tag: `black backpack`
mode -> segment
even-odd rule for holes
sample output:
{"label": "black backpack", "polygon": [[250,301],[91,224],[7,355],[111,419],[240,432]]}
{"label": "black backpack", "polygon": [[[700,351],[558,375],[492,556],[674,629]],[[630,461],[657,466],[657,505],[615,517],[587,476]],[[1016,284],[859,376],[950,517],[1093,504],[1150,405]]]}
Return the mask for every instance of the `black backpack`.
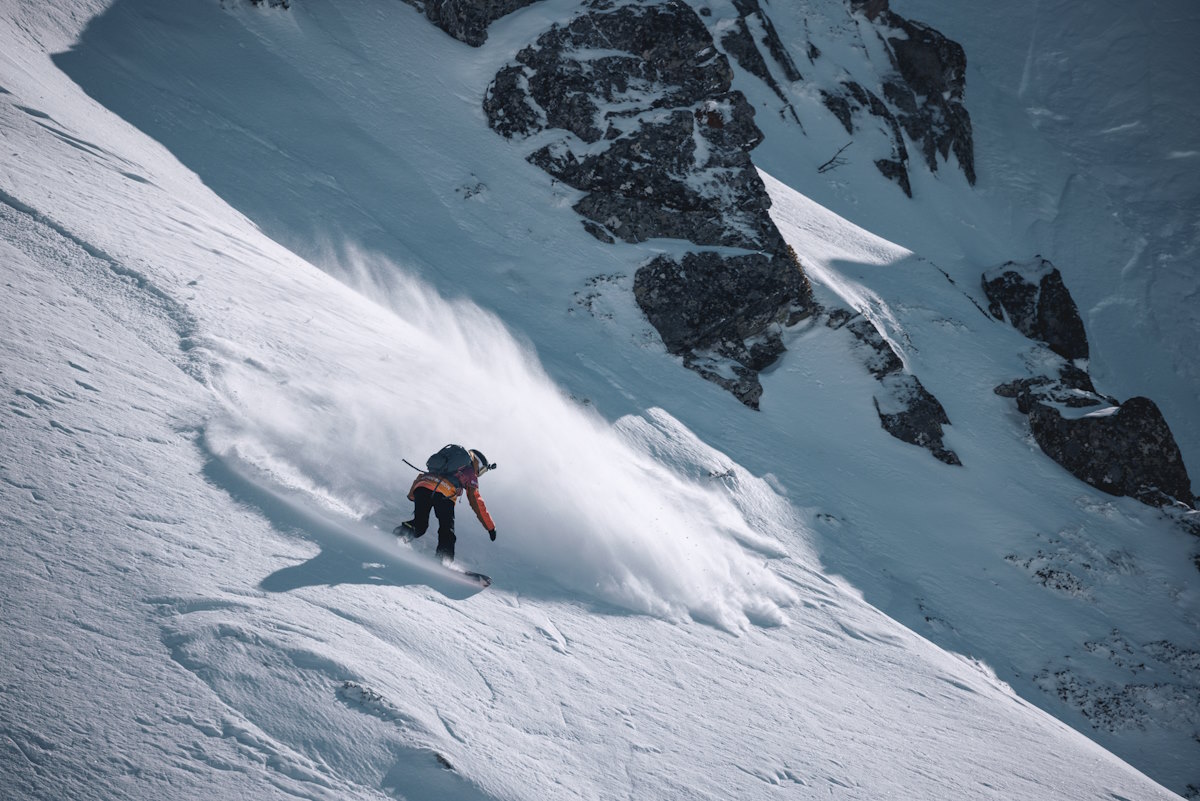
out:
{"label": "black backpack", "polygon": [[428,472],[451,481],[457,486],[461,486],[461,480],[457,474],[462,470],[473,466],[471,456],[467,449],[451,443],[429,457],[426,463],[426,468]]}

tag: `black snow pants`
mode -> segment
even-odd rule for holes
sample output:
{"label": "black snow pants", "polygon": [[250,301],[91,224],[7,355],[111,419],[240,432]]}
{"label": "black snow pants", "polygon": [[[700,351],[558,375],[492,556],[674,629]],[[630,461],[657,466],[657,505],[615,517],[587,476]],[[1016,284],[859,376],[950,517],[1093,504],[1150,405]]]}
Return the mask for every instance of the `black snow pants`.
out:
{"label": "black snow pants", "polygon": [[431,510],[435,513],[438,521],[438,536],[437,555],[446,559],[454,559],[456,536],[454,531],[455,499],[425,487],[417,487],[414,492],[414,525],[417,536],[423,535],[428,529]]}

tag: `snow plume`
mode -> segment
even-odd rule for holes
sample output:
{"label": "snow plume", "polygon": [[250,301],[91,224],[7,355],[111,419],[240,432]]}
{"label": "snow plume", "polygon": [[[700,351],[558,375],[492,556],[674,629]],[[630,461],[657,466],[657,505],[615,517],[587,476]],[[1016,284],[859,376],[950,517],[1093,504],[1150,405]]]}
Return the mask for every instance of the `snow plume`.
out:
{"label": "snow plume", "polygon": [[[466,301],[447,301],[385,260],[356,254],[338,260],[343,278],[373,303],[329,304],[308,324],[325,330],[320,349],[301,353],[278,343],[255,347],[225,343],[215,381],[228,413],[208,427],[207,444],[218,457],[239,457],[324,509],[387,529],[412,514],[406,494],[415,472],[403,460],[418,465],[448,441],[479,449],[499,467],[484,477],[480,487],[499,530],[497,543],[490,543],[465,503],[458,506],[458,562],[495,575],[498,589],[566,596],[582,592],[601,602],[674,620],[698,619],[731,631],[786,622],[782,609],[795,600],[791,589],[766,565],[766,558],[785,555],[778,541],[787,532],[765,528],[768,518],[750,508],[765,502],[786,506],[768,487],[705,446],[676,421],[658,410],[613,425],[566,396],[547,376],[529,346],[517,341],[497,317]],[[336,318],[334,308],[355,308],[356,319]],[[414,547],[432,551],[436,533],[431,533]]]}

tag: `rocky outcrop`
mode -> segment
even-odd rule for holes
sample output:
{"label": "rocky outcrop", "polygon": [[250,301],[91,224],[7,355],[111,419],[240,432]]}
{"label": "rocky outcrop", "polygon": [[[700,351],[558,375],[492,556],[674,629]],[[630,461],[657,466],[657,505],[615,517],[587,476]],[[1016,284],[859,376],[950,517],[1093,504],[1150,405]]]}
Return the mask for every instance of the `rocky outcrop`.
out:
{"label": "rocky outcrop", "polygon": [[[562,134],[531,153],[528,160],[585,195],[575,205],[587,231],[601,240],[637,243],[660,237],[688,241],[698,248],[680,259],[662,255],[649,259],[635,274],[635,298],[671,352],[681,356],[686,365],[734,392],[745,404],[756,408],[762,391],[756,375],[784,350],[778,328],[808,314],[813,306],[808,280],[769,216],[770,199],[748,153],[763,137],[754,122],[754,111],[741,92],[732,89],[733,69],[694,10],[677,0],[651,5],[592,3],[568,24],[550,28],[499,72],[485,95],[484,109],[492,129],[507,137],[528,137],[552,130]],[[721,255],[705,247],[742,248],[746,255]]]}
{"label": "rocky outcrop", "polygon": [[1191,505],[1194,501],[1180,451],[1167,424],[1157,406],[1149,398],[1135,397],[1117,406],[1098,409],[1075,419],[1066,418],[1059,410],[1042,403],[1031,404],[1030,423],[1040,447],[1060,464],[1083,481],[1113,495],[1130,496],[1159,507],[1175,500]]}
{"label": "rocky outcrop", "polygon": [[1177,502],[1190,506],[1194,504],[1190,481],[1181,453],[1165,420],[1154,402],[1145,397],[1134,397],[1122,403],[1093,391],[1089,377],[1064,365],[1065,376],[1026,378],[996,387],[996,394],[1015,399],[1019,410],[1028,416],[1031,432],[1042,451],[1082,481],[1113,495],[1130,496],[1154,506],[1165,506]]}
{"label": "rocky outcrop", "polygon": [[781,277],[775,262],[763,254],[724,257],[710,251],[685,255],[681,261],[659,255],[635,274],[634,291],[636,300],[671,352],[682,355],[686,366],[726,388],[747,405],[757,409],[762,388],[756,376],[784,352],[780,327],[794,324],[808,314],[808,308],[794,302],[806,289],[798,263]]}
{"label": "rocky outcrop", "polygon": [[[995,388],[997,394],[1015,399],[1019,410],[1028,416],[1033,438],[1048,456],[1084,482],[1112,495],[1129,496],[1158,507],[1179,503],[1194,505],[1190,480],[1177,443],[1157,406],[1149,398],[1137,397],[1121,402],[1098,393],[1085,369],[1076,361],[1087,358],[1088,345],[1081,318],[1057,268],[1039,257],[1029,262],[1009,262],[985,273],[982,280],[991,313],[998,319],[1007,319],[1023,333],[1060,357],[1053,375],[1045,374],[1017,380]],[[1048,354],[1039,362],[1055,364],[1054,358]]]}
{"label": "rocky outcrop", "polygon": [[975,184],[972,125],[964,101],[966,58],[962,47],[926,25],[904,19],[889,11],[881,14],[880,19],[892,29],[882,34],[890,47],[902,80],[886,80],[884,84],[885,97],[897,111],[897,118],[912,141],[919,143],[922,154],[931,170],[936,171],[939,157],[946,160],[952,152],[968,181]]}
{"label": "rocky outcrop", "polygon": [[515,57],[517,62],[500,70],[483,103],[492,128],[507,137],[528,136],[546,129],[560,129],[568,135],[535,151],[528,159],[568,185],[589,193],[574,208],[594,224],[590,229],[632,243],[660,237],[690,240],[697,245],[732,246],[778,254],[785,246],[767,211],[771,202],[748,154],[763,138],[753,121],[754,111],[740,92],[731,91],[732,71],[695,13],[681,2],[650,6],[627,6],[583,14],[564,27],[554,27]]}
{"label": "rocky outcrop", "polygon": [[762,30],[762,44],[787,81],[794,82],[802,80],[802,76],[779,36],[769,16],[765,14],[757,0],[732,0],[739,17],[721,34],[721,46],[744,69],[766,83],[783,102],[785,111],[799,124],[799,118],[771,69],[752,31],[754,26]]}
{"label": "rocky outcrop", "polygon": [[857,126],[856,120],[862,112],[883,120],[889,135],[891,151],[887,157],[875,160],[875,165],[885,177],[896,182],[908,197],[913,197],[908,172],[909,157],[899,121],[888,106],[876,95],[853,81],[844,81],[839,91],[820,90],[823,103],[839,120],[850,134],[855,133]]}
{"label": "rocky outcrop", "polygon": [[518,9],[531,4],[537,0],[404,0],[424,14],[434,24],[453,37],[475,47],[481,46],[486,40],[488,26],[496,20]]}
{"label": "rocky outcrop", "polygon": [[841,309],[830,311],[825,322],[830,328],[847,330],[854,336],[864,363],[880,385],[873,400],[883,428],[896,438],[929,450],[935,458],[949,465],[962,465],[955,452],[945,447],[943,426],[951,423],[941,403],[924,387],[916,376],[906,370],[902,361],[893,348],[865,316]]}
{"label": "rocky outcrop", "polygon": [[1050,349],[1067,359],[1086,359],[1089,354],[1088,342],[1082,320],[1057,268],[1040,256],[1031,261],[1021,263],[1009,262],[984,274],[982,287],[989,302],[989,311],[997,320],[1004,320],[1006,315],[1011,323],[1027,337],[1045,342]]}
{"label": "rocky outcrop", "polygon": [[873,21],[882,13],[889,10],[889,0],[850,0],[850,6],[853,11],[863,13],[868,19]]}
{"label": "rocky outcrop", "polygon": [[964,103],[966,57],[962,47],[927,25],[905,19],[889,9],[886,0],[851,0],[851,10],[861,13],[885,49],[891,68],[884,77],[878,93],[847,79],[839,88],[820,90],[824,104],[842,123],[848,133],[854,134],[870,116],[881,120],[891,139],[892,154],[876,160],[876,165],[885,176],[896,181],[910,197],[912,193],[908,175],[908,151],[900,130],[916,145],[930,170],[936,172],[941,162],[953,155],[968,181],[974,185],[975,179],[972,124]]}

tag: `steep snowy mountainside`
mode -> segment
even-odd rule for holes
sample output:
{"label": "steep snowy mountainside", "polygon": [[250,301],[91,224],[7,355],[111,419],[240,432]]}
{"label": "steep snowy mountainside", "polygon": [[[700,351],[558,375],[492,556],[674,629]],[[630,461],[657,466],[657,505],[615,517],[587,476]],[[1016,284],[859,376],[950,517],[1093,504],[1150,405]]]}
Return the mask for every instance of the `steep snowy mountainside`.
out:
{"label": "steep snowy mountainside", "polygon": [[[683,243],[603,244],[579,226],[576,191],[554,182],[488,126],[481,99],[499,70],[575,3],[539,2],[495,23],[479,50],[452,40],[400,3],[294,3],[288,11],[239,4],[120,2],[3,7],[0,112],[4,266],[4,524],[3,725],[5,780],[20,796],[411,798],[678,797],[1171,798],[1154,779],[1183,790],[1193,778],[1195,583],[1190,541],[1135,501],[1106,497],[1075,481],[1023,439],[1024,421],[990,390],[1031,359],[1027,341],[974,306],[976,288],[946,280],[942,264],[889,232],[914,204],[869,231],[767,175],[780,232],[809,261],[823,301],[871,307],[901,353],[946,403],[958,469],[884,433],[872,401],[876,386],[847,332],[812,323],[787,330],[788,355],[763,377],[765,405],[757,415],[671,358],[632,302],[632,276],[650,250],[681,258]],[[502,464],[484,486],[501,531],[495,545],[463,519],[460,560],[495,574],[497,585],[471,598],[437,583],[375,531],[407,513],[408,458],[461,436]],[[1078,709],[1122,711],[1092,743],[1035,706],[1080,726]],[[961,178],[946,169],[914,186],[949,207]],[[886,198],[905,197],[872,163],[847,168]],[[924,232],[938,255],[954,248]]]}
{"label": "steep snowy mountainside", "polygon": [[[303,14],[239,14],[235,5],[219,24],[229,56],[218,58],[191,45],[189,14],[156,21],[155,47],[137,48],[139,4],[127,0],[88,28],[81,45],[59,59],[90,91],[162,140],[238,206],[287,244],[320,261],[344,239],[381,251],[394,260],[420,259],[449,287],[461,279],[473,282],[472,295],[502,289],[494,302],[501,305],[516,292],[542,294],[527,310],[561,309],[565,285],[585,300],[596,294],[624,293],[628,285],[669,348],[693,368],[754,406],[761,390],[756,376],[783,352],[778,327],[809,313],[801,283],[791,279],[793,262],[774,236],[756,235],[774,255],[714,254],[711,241],[671,226],[656,235],[688,236],[708,246],[705,254],[686,255],[699,247],[670,239],[639,248],[593,249],[587,272],[564,256],[574,246],[569,215],[561,216],[555,242],[543,242],[551,269],[541,272],[521,254],[522,241],[539,228],[512,223],[545,213],[532,205],[499,224],[489,213],[503,191],[485,178],[490,167],[447,155],[485,152],[493,144],[477,140],[478,107],[468,105],[480,77],[505,74],[507,55],[538,38],[552,19],[568,20],[579,10],[574,4],[537,4],[495,24],[489,46],[469,49],[422,26],[405,33],[421,43],[400,53],[389,48],[376,31],[364,34],[363,55],[348,59],[344,46],[322,52],[322,43],[291,22]],[[922,204],[898,204],[869,157],[838,171],[835,183],[857,196],[893,198],[873,207],[869,227],[885,234],[900,220],[915,230],[929,229],[922,218],[946,207],[997,237],[988,216],[1004,218],[944,169],[922,194]],[[804,20],[818,87],[850,70],[857,83],[889,93],[870,81],[892,58],[869,43],[882,37],[867,20],[831,3]],[[819,153],[845,135],[834,130],[842,124],[814,90],[796,100],[806,126],[780,115],[759,113],[760,124],[777,123],[754,159],[793,186],[810,179],[797,173],[795,154]],[[940,443],[945,412],[919,379],[895,368],[879,373],[887,407],[909,412],[883,424],[907,442],[931,442],[933,452],[951,463],[957,457]],[[347,61],[361,71],[364,57],[384,76],[420,74],[416,57],[428,47],[445,50],[449,70],[434,83],[347,84],[339,70],[314,70],[311,65]],[[601,210],[595,220],[621,218],[609,189],[576,196],[580,184],[566,167],[550,171],[577,188],[556,184],[554,202]],[[296,95],[274,101],[280,124],[269,136],[251,135],[261,113],[249,99],[294,75],[302,76]],[[960,251],[944,267],[967,286],[985,269],[1010,259],[1014,247],[985,247],[995,254],[986,262],[963,262]],[[604,183],[634,182],[656,197],[673,193],[676,186],[643,178],[657,168],[649,162],[644,169],[608,175]],[[437,125],[404,112],[436,103],[451,96],[459,123],[443,112]],[[419,254],[399,233],[410,225],[438,234]],[[714,217],[731,231],[741,227],[735,213],[719,205],[701,215],[707,228]],[[756,77],[740,82],[755,102],[779,102]],[[424,186],[438,199],[414,212],[404,198]],[[723,31],[735,7],[710,9],[707,24]],[[294,197],[305,211],[280,219],[280,197]],[[232,50],[255,65],[243,76],[222,67],[236,61]],[[218,140],[231,157],[218,161],[202,157]],[[250,164],[272,164],[260,179],[248,179]],[[919,183],[931,176],[914,160],[910,177]],[[627,9],[623,6],[576,19],[605,19]],[[788,164],[779,173],[771,154],[787,152]],[[673,14],[703,18],[676,2]],[[620,114],[601,106],[610,129]],[[919,252],[949,255],[941,243]],[[526,325],[544,327],[547,317],[539,314]],[[627,325],[641,333],[646,326],[636,317]],[[391,165],[389,170],[363,168],[366,162]],[[445,187],[430,181],[429,175],[447,176]],[[559,146],[543,137],[540,153]],[[634,204],[633,216],[649,213],[644,204]],[[512,142],[527,154],[538,145]],[[637,151],[644,142],[632,138],[627,145]],[[694,278],[719,272],[717,281]],[[554,67],[538,63],[535,75]],[[484,269],[496,280],[480,281]],[[522,173],[521,181],[544,182]]]}
{"label": "steep snowy mountainside", "polygon": [[[800,75],[762,5],[748,1],[700,8],[718,39],[747,73],[737,84],[749,94],[763,124],[772,125],[761,159],[801,185],[816,179],[847,190],[855,204],[860,196],[892,198],[892,203],[854,211],[861,223],[885,232],[901,221],[927,232],[940,206],[977,223],[946,235],[931,252],[948,258],[946,277],[975,288],[997,262],[963,263],[959,238],[972,254],[987,251],[979,229],[1004,236],[988,218],[1010,218],[953,180],[958,167],[969,183],[975,184],[972,124],[963,104],[965,56],[960,46],[926,25],[903,18],[882,3],[829,4],[807,9],[800,25],[783,25],[795,52],[807,57],[808,78]],[[1018,396],[1018,407],[1029,416],[1032,431],[1045,452],[1078,477],[1108,491],[1134,495],[1155,504],[1192,504],[1191,483],[1169,427],[1155,402],[1137,397],[1127,406],[1111,396],[1100,397],[1087,371],[1085,351],[1077,364],[1039,368],[1036,376],[1007,381],[1006,387],[1038,381],[1042,399],[1052,384],[1090,393],[1099,405],[1120,408],[1103,422],[1070,422],[1049,403],[1029,403],[1030,393]],[[860,341],[862,358],[879,382],[875,395],[882,426],[899,439],[928,448],[937,459],[957,465],[960,457],[945,442],[945,427],[952,423],[941,401],[909,366],[870,309],[853,305],[829,311],[828,324],[846,328]],[[1064,303],[1040,305],[1038,313],[1078,315],[1065,285],[1057,293]],[[920,195],[912,204],[898,203],[879,177],[897,181],[906,196],[913,198],[913,180],[919,180]],[[1004,258],[1002,264],[1028,263],[1032,260]],[[1069,453],[1088,452],[1084,465]],[[1161,450],[1163,457],[1147,459],[1142,454]],[[797,165],[811,169],[807,177],[797,172]],[[821,163],[807,161],[824,150]],[[638,298],[653,322],[656,315]],[[784,74],[777,79],[769,65]]]}
{"label": "steep snowy mountainside", "polygon": [[[3,131],[22,158],[4,160],[4,428],[4,608],[4,792],[24,798],[366,798],[763,797],[831,790],[847,798],[879,796],[1065,798],[1081,793],[1166,799],[1170,794],[1101,749],[1020,701],[982,665],[938,650],[857,599],[853,590],[819,572],[793,527],[787,552],[772,558],[792,625],[747,628],[737,637],[711,627],[622,612],[549,579],[519,534],[539,525],[512,485],[494,484],[493,508],[508,524],[496,549],[502,580],[485,594],[455,601],[385,563],[366,563],[350,537],[320,539],[312,512],[279,529],[270,500],[224,476],[224,460],[275,456],[292,479],[319,479],[309,502],[326,517],[348,505],[387,502],[403,489],[398,456],[386,443],[387,419],[428,418],[425,402],[446,401],[480,369],[500,394],[524,390],[541,422],[560,436],[612,439],[614,429],[543,395],[527,354],[482,311],[408,293],[398,312],[350,291],[269,240],[159,147],[73,91],[30,41],[5,20],[6,53],[20,52],[25,70],[4,70]],[[773,492],[659,412],[618,426],[623,442],[653,450],[694,475],[709,464],[743,486],[766,529],[787,519]],[[437,361],[413,321],[420,303],[447,331],[491,323],[494,346],[476,362]],[[637,567],[639,552],[616,539],[595,536],[654,593],[694,559]],[[710,482],[660,506],[659,524],[683,523],[698,498],[730,503]],[[600,495],[629,488],[602,459],[582,489]],[[537,442],[494,474],[529,475],[547,445]],[[331,483],[341,474],[384,481],[353,498]],[[464,539],[464,559],[481,559],[487,541]],[[652,483],[680,481],[664,466],[647,465]],[[426,394],[411,392],[412,370],[424,370]],[[761,593],[753,573],[729,578]],[[604,526],[584,509],[573,523]],[[715,542],[691,521],[697,542]],[[367,421],[354,412],[379,403]]]}
{"label": "steep snowy mountainside", "polygon": [[[1174,775],[1181,790],[1190,782],[1188,732],[1194,728],[1197,691],[1193,643],[1197,624],[1194,538],[1140,504],[1096,494],[1074,484],[1022,434],[1021,420],[1002,397],[980,403],[1003,378],[1023,370],[1039,349],[990,316],[927,260],[862,231],[768,176],[775,216],[786,239],[807,258],[818,300],[874,308],[913,367],[944,402],[952,422],[946,440],[961,455],[964,467],[931,471],[881,455],[869,437],[849,448],[830,437],[808,439],[806,452],[822,469],[780,479],[805,483],[804,497],[822,499],[816,522],[824,562],[863,588],[866,598],[942,646],[982,657],[1023,694],[1103,742],[1161,773]],[[847,405],[839,390],[825,386],[836,374],[807,348],[789,346],[790,359],[765,384],[811,418],[828,421],[855,415],[864,430],[872,409]],[[857,553],[871,553],[877,560],[858,564]],[[975,576],[968,591],[957,582]],[[768,403],[763,413],[773,417],[778,411]]]}
{"label": "steep snowy mountainside", "polygon": [[[1025,428],[1009,416],[1016,410],[985,399],[994,388],[1026,375],[1053,374],[1059,368],[1030,342],[1007,340],[987,324],[980,275],[1010,260],[1057,254],[1070,292],[1079,298],[1092,351],[1089,367],[1098,391],[1124,400],[1134,395],[1155,395],[1187,461],[1195,442],[1194,319],[1188,300],[1195,272],[1178,266],[1194,249],[1177,223],[1164,227],[1165,262],[1132,270],[1125,257],[1146,233],[1124,233],[1110,221],[1138,218],[1135,208],[1122,209],[1120,195],[1064,190],[1080,186],[1079,171],[1119,183],[1115,150],[1104,161],[1081,159],[1081,153],[1042,134],[1001,77],[1015,52],[1031,54],[1021,13],[996,15],[916,4],[896,5],[898,12],[931,23],[967,48],[967,106],[972,113],[979,181],[970,191],[952,170],[913,171],[914,202],[904,204],[857,148],[864,134],[855,137],[835,168],[822,173],[818,168],[850,139],[804,83],[788,84],[790,102],[803,122],[803,134],[787,114],[761,113],[779,105],[764,84],[756,94],[753,79],[739,82],[756,105],[765,140],[754,152],[755,164],[818,203],[797,203],[777,184],[772,211],[805,265],[821,302],[841,303],[866,312],[947,411],[946,441],[975,477],[982,462],[995,467],[1005,448],[996,440],[972,458],[960,451],[963,434],[982,444],[982,432],[1001,422],[1008,440]],[[1022,530],[1037,532],[1032,541],[1011,540],[1008,553],[967,557],[980,570],[1000,559],[1075,606],[1093,604],[1113,625],[1080,626],[1067,610],[1040,642],[1042,667],[1018,667],[999,640],[987,649],[989,662],[1011,666],[1000,673],[1078,727],[1118,749],[1132,747],[1173,775],[1180,791],[1196,785],[1179,750],[1190,748],[1197,679],[1190,666],[1196,619],[1193,586],[1194,547],[1177,531],[1163,530],[1173,552],[1162,556],[1174,576],[1159,612],[1181,624],[1164,650],[1135,600],[1139,594],[1107,601],[1093,594],[1095,583],[1122,584],[1131,568],[1120,554],[1143,534],[1127,520],[1098,521],[1093,514],[1048,513],[1045,506],[1023,524],[1011,519],[1013,474],[1042,475],[1034,449],[1027,460],[1014,454],[1013,473],[983,483],[990,495],[963,505],[975,515],[949,531],[972,531],[995,545]],[[890,536],[863,544],[888,566],[873,576],[851,573],[870,599],[941,644],[979,654],[987,634],[961,645],[965,626],[950,622],[963,601],[939,607],[923,550],[902,570],[911,542],[929,540],[928,523],[908,528],[893,517],[878,524]],[[775,28],[796,55],[814,47],[822,55],[800,64],[814,81],[838,81],[848,74],[865,86],[877,85],[884,64],[864,41],[873,35],[867,18],[843,19],[841,9],[810,4],[803,9],[771,8]],[[1171,97],[1175,106],[1188,107],[1180,71],[1144,67],[1186,57],[1188,50],[1167,46],[1172,54],[1147,59],[1113,82],[1140,95],[1128,108],[1139,109],[1148,97]],[[1174,169],[1187,147],[1172,147],[1138,167],[1140,195],[1183,198]],[[833,246],[825,208],[902,247],[877,250]],[[1067,114],[1083,116],[1095,98],[1090,78],[1079,78],[1057,91]],[[1099,9],[1110,40],[1142,34],[1143,22],[1122,26],[1131,11],[1121,3]],[[1009,636],[1023,637],[1046,622],[1037,613],[1020,621]],[[1186,139],[1187,113],[1172,117],[1166,138]],[[1130,746],[1148,721],[1161,745]],[[1090,56],[1063,60],[1073,75],[1087,75]],[[1182,290],[1175,298],[1146,291],[1166,283]],[[860,490],[891,500],[893,496],[875,481]],[[894,265],[885,271],[863,269],[881,257]],[[792,371],[805,361],[788,342]],[[1195,199],[1170,212],[1194,215]],[[1014,30],[997,37],[996,16]],[[1174,18],[1189,26],[1195,14],[1183,10]],[[1053,27],[1071,40],[1072,28],[1058,22]],[[1079,489],[1061,484],[1063,501]],[[1112,382],[1114,370],[1127,370],[1123,381]],[[1040,492],[1057,485],[1048,473]],[[1014,610],[1006,597],[996,609]],[[925,503],[929,494],[909,487]],[[1060,52],[1076,52],[1065,40]],[[1133,380],[1153,372],[1153,381]]]}
{"label": "steep snowy mountainside", "polygon": [[[1194,301],[1198,289],[1196,211],[1200,198],[1200,151],[1191,78],[1195,60],[1190,43],[1200,36],[1200,15],[1192,2],[1173,0],[1133,5],[1115,0],[1084,5],[1067,2],[1018,2],[997,10],[914,0],[893,0],[892,11],[931,25],[966,49],[965,104],[971,115],[978,180],[974,192],[960,192],[954,170],[940,170],[935,181],[918,169],[912,175],[916,204],[896,203],[895,188],[878,181],[870,160],[858,152],[865,134],[849,137],[802,85],[792,87],[791,102],[799,112],[810,142],[829,142],[826,148],[803,147],[790,125],[774,113],[757,116],[766,138],[754,155],[758,166],[843,216],[934,261],[967,286],[988,267],[1041,255],[1057,265],[1080,305],[1092,344],[1090,370],[1100,387],[1120,398],[1148,395],[1161,406],[1189,465],[1200,465],[1200,362],[1191,341],[1200,326]],[[828,82],[844,71],[869,87],[884,66],[859,42],[872,37],[864,16],[846,22],[837,8],[809,4],[769,8],[775,27],[794,54],[814,43],[825,55],[806,68],[807,75]],[[815,169],[852,138],[843,166],[819,176]]]}

